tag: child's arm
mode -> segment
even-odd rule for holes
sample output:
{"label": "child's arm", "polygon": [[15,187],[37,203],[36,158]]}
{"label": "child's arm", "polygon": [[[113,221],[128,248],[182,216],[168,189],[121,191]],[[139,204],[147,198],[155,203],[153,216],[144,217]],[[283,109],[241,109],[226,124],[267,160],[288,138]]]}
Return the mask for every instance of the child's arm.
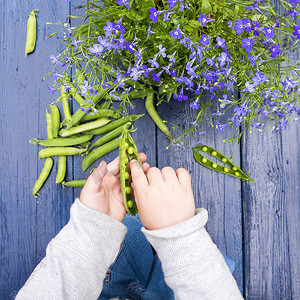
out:
{"label": "child's arm", "polygon": [[[128,229],[121,223],[126,213],[123,203],[119,180],[119,158],[107,165],[104,160],[96,170],[89,177],[80,195],[80,200],[76,199],[71,208],[71,216],[69,222],[49,244],[46,250],[46,256],[35,269],[23,287],[19,292],[16,299],[71,299],[97,299],[101,292],[104,277],[109,267],[115,259],[119,251],[121,243]],[[146,156],[141,153],[141,160],[145,162]],[[143,167],[147,170],[150,166],[144,163]]]}
{"label": "child's arm", "polygon": [[155,249],[162,263],[166,283],[173,289],[176,299],[243,299],[235,281],[229,270],[221,253],[213,242],[204,227],[207,221],[207,212],[204,208],[195,210],[194,199],[191,186],[191,179],[189,173],[184,169],[179,169],[175,172],[172,168],[167,167],[161,170],[151,167],[146,176],[137,162],[131,162],[131,171],[134,190],[141,220],[145,227],[142,231]]}

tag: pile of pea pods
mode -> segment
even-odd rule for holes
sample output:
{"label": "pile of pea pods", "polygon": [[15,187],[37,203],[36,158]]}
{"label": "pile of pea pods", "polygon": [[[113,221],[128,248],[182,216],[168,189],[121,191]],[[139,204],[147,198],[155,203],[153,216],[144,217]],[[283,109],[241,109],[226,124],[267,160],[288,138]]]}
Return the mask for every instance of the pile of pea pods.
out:
{"label": "pile of pea pods", "polygon": [[[82,162],[82,170],[84,171],[93,163],[101,157],[119,147],[121,141],[121,137],[137,119],[143,116],[143,114],[135,114],[122,117],[119,112],[110,108],[111,102],[107,101],[102,104],[97,106],[97,102],[101,99],[100,97],[91,104],[87,103],[76,90],[74,86],[70,85],[70,93],[66,92],[63,84],[61,87],[61,97],[64,116],[64,120],[60,121],[60,114],[59,109],[56,104],[50,104],[50,113],[46,110],[47,134],[47,140],[31,139],[31,143],[40,145],[46,148],[39,151],[38,155],[39,159],[45,158],[44,165],[39,177],[35,183],[32,192],[33,196],[38,197],[38,193],[49,176],[54,163],[52,157],[58,155],[58,165],[56,179],[56,184],[62,184],[63,187],[68,186],[76,187],[83,186],[87,180],[81,179],[66,182],[64,181],[66,172],[67,158],[68,155],[86,155]],[[71,94],[81,107],[72,115],[71,115],[68,97]],[[102,135],[92,145],[90,140],[94,137],[93,136]],[[88,108],[90,109],[87,114]],[[137,151],[134,145],[136,153]]]}

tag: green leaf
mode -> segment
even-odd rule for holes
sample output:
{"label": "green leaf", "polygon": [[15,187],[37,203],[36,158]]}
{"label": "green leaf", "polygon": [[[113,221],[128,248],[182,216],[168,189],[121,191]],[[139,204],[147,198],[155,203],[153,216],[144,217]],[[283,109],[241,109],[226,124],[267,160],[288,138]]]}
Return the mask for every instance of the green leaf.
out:
{"label": "green leaf", "polygon": [[208,14],[212,13],[212,8],[210,4],[209,0],[202,0],[202,11],[206,14]]}

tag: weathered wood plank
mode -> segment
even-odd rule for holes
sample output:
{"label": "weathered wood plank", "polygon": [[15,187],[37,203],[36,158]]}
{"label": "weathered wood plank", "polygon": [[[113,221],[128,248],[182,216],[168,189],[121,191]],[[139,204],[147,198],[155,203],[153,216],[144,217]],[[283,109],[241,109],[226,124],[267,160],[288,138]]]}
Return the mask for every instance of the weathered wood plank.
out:
{"label": "weathered wood plank", "polygon": [[[39,147],[29,144],[30,139],[36,137],[45,138],[46,134],[45,125],[45,109],[52,100],[46,85],[49,82],[42,82],[42,78],[51,68],[50,54],[60,46],[58,39],[45,40],[45,36],[51,31],[45,22],[63,20],[68,10],[68,5],[59,0],[49,2],[41,1],[34,4],[22,1],[4,1],[0,2],[1,12],[1,37],[0,41],[1,55],[0,61],[1,77],[1,109],[0,113],[1,133],[1,202],[0,206],[1,224],[0,249],[1,255],[0,260],[1,266],[0,299],[13,299],[16,293],[26,280],[43,255],[46,246],[57,230],[57,226],[53,220],[59,212],[55,207],[56,203],[53,191],[55,187],[53,183],[54,171],[41,192],[38,201],[33,197],[31,190],[43,166],[43,160],[38,161],[37,155]],[[28,13],[34,8],[39,9],[37,43],[35,52],[24,59],[24,56]]]}
{"label": "weathered wood plank", "polygon": [[[186,149],[181,146],[175,145],[166,150],[166,146],[169,144],[167,139],[158,129],[158,139],[157,143],[158,147],[158,167],[170,166],[176,169],[180,167],[186,168],[191,174],[196,207],[203,207],[207,209],[209,214],[209,219],[206,227],[213,240],[222,252],[228,256],[236,262],[236,266],[234,274],[241,291],[243,290],[243,268],[242,245],[242,229],[241,206],[241,183],[238,179],[215,172],[204,167],[197,163],[193,156],[192,149]],[[189,103],[179,103],[171,98],[170,103],[159,105],[158,111],[162,119],[172,121],[172,123],[185,127],[194,120],[192,118],[193,113],[189,107]],[[228,137],[232,133],[231,129],[226,128],[223,136],[218,130],[210,128],[208,116],[199,131],[204,132],[202,136],[202,143],[207,144],[230,157],[233,149],[232,144],[227,143],[223,143],[224,137]],[[233,160],[238,166],[240,159],[238,147],[234,153]]]}

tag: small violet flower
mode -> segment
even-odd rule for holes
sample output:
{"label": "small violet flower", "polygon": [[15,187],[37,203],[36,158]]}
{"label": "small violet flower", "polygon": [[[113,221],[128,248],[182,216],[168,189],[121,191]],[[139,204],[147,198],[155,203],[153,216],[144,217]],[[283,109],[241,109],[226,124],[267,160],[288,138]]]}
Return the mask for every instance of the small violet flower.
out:
{"label": "small violet flower", "polygon": [[170,35],[175,39],[181,39],[182,35],[180,31],[180,25],[178,25],[175,29],[170,32]]}
{"label": "small violet flower", "polygon": [[279,55],[281,54],[280,46],[277,44],[275,45],[274,45],[269,49],[271,53],[271,55],[274,59],[275,58]]}
{"label": "small violet flower", "polygon": [[79,40],[78,41],[73,37],[71,37],[72,43],[71,41],[71,45],[75,46],[74,47],[74,50],[77,51],[78,47],[79,44],[83,42]]}
{"label": "small violet flower", "polygon": [[210,19],[205,13],[201,13],[199,18],[196,20],[201,23],[203,27],[205,27],[207,23],[207,22],[214,21],[214,19]]}
{"label": "small violet flower", "polygon": [[252,40],[254,39],[251,40],[247,38],[242,38],[241,41],[241,47],[247,51],[245,52],[250,52],[252,50],[252,46],[253,46],[256,40],[257,39]]}
{"label": "small violet flower", "polygon": [[200,43],[204,46],[209,46],[210,44],[209,38],[205,35],[207,34],[202,34],[200,41]]}
{"label": "small violet flower", "polygon": [[296,38],[297,36],[297,39],[300,39],[300,26],[294,26],[293,30],[294,30],[293,34]]}
{"label": "small violet flower", "polygon": [[220,47],[224,49],[225,47],[225,39],[223,39],[219,37],[216,38],[217,42],[217,44],[213,47],[216,48]]}
{"label": "small violet flower", "polygon": [[173,95],[173,99],[177,100],[176,99],[180,102],[188,100],[188,97],[185,95],[183,95],[183,88],[182,88],[179,94],[176,95],[176,94]]}
{"label": "small violet flower", "polygon": [[169,9],[171,9],[175,7],[175,6],[178,2],[178,0],[168,0],[167,2],[169,5]]}
{"label": "small violet flower", "polygon": [[117,4],[120,5],[125,5],[128,10],[130,10],[128,3],[130,0],[117,0]]}
{"label": "small violet flower", "polygon": [[156,9],[157,8],[151,7],[150,10],[150,14],[149,18],[154,22],[152,23],[156,23],[158,20],[158,13]]}
{"label": "small violet flower", "polygon": [[267,39],[270,39],[274,37],[274,35],[273,28],[271,27],[264,27],[263,30],[264,34]]}

